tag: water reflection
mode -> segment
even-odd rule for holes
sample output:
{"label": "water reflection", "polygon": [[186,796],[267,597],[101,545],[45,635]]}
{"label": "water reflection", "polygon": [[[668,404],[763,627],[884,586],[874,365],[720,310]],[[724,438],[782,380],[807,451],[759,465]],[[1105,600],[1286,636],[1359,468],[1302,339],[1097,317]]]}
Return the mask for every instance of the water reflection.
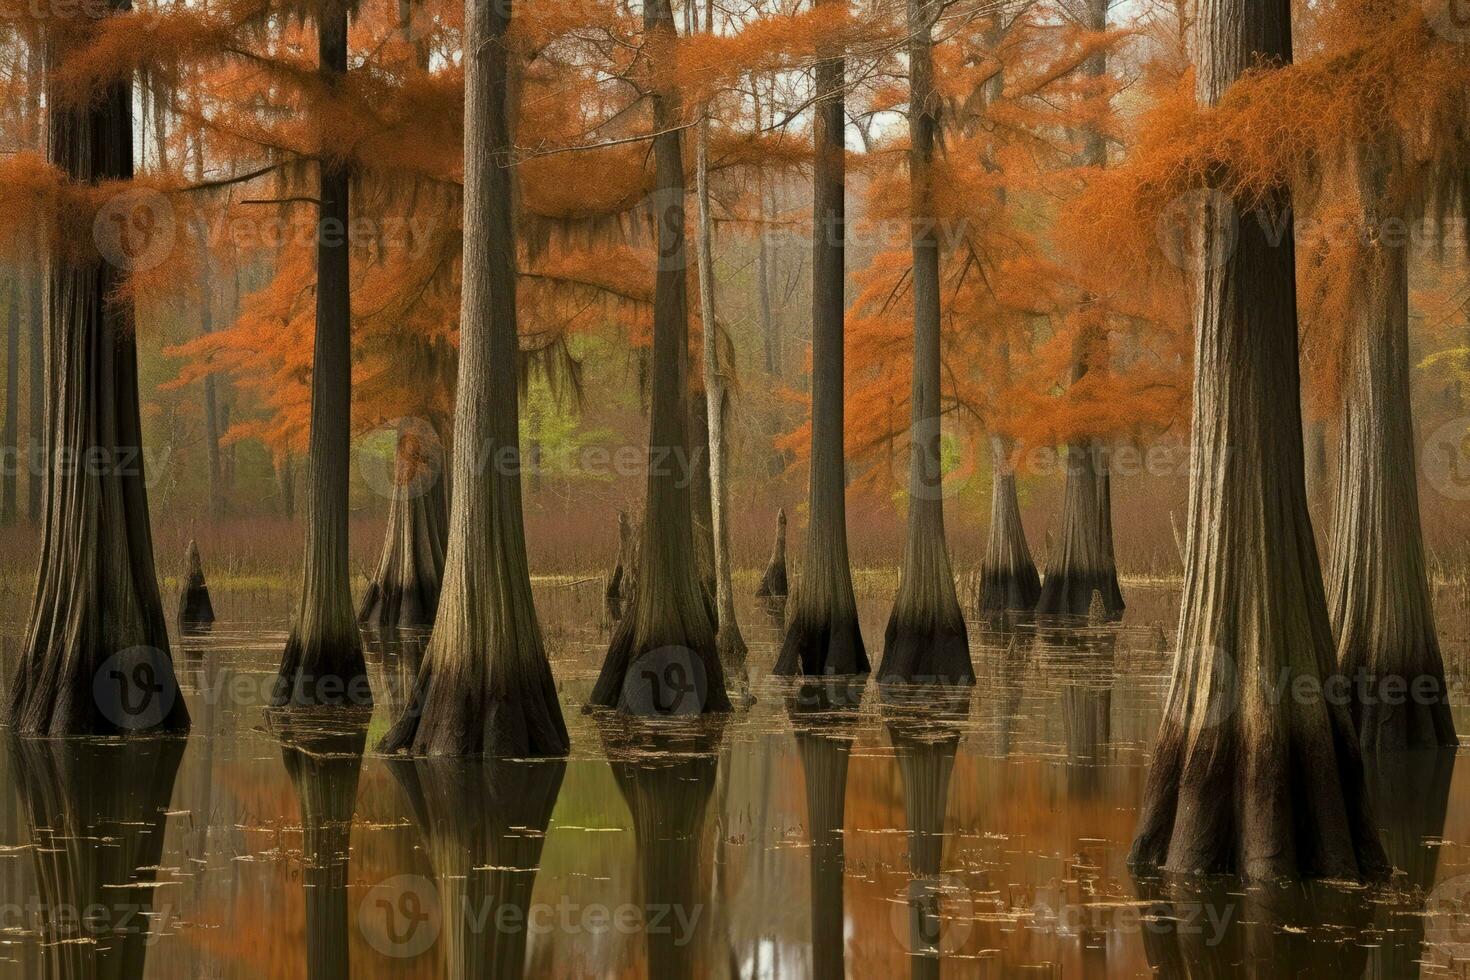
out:
{"label": "water reflection", "polygon": [[147,954],[155,939],[150,929],[168,929],[167,914],[154,926],[151,920],[164,842],[165,816],[185,745],[182,739],[93,740],[13,738],[8,745],[19,797],[27,816],[34,864],[36,893],[34,903],[22,903],[27,928],[40,932],[41,974],[54,979],[92,976],[123,980],[143,977]]}
{"label": "water reflection", "polygon": [[343,980],[350,976],[348,935],[347,884],[352,827],[367,732],[368,712],[341,708],[329,710],[272,710],[267,713],[268,728],[281,742],[282,759],[296,795],[301,817],[302,848],[301,862],[305,901],[306,931],[306,975],[313,980]]}

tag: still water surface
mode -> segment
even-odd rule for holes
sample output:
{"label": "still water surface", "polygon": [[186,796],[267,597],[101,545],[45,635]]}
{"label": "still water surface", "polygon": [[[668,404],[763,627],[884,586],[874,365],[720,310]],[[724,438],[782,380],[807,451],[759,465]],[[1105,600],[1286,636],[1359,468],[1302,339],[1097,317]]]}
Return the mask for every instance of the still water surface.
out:
{"label": "still water surface", "polygon": [[[414,644],[374,646],[369,659],[376,707],[368,713],[279,714],[261,708],[284,640],[284,622],[265,614],[228,621],[174,651],[195,727],[187,740],[95,741],[0,740],[0,972],[15,977],[705,977],[1464,976],[1470,957],[1470,775],[1451,757],[1382,760],[1370,767],[1386,846],[1399,872],[1390,887],[1243,887],[1229,881],[1188,884],[1133,880],[1124,864],[1167,678],[1175,595],[1136,585],[1125,624],[1104,633],[975,631],[971,637],[979,684],[957,700],[925,692],[880,692],[876,686],[807,688],[768,677],[780,631],[762,608],[743,608],[754,703],[720,722],[643,724],[581,713],[607,642],[607,621],[592,587],[537,590],[574,749],[567,761],[481,764],[394,760],[372,753],[414,676]],[[1467,655],[1463,629],[1445,630],[1452,685],[1462,690]],[[862,603],[866,638],[879,645],[886,603]],[[16,658],[18,626],[4,627],[5,664]],[[1456,706],[1460,731],[1470,731],[1470,712]]]}

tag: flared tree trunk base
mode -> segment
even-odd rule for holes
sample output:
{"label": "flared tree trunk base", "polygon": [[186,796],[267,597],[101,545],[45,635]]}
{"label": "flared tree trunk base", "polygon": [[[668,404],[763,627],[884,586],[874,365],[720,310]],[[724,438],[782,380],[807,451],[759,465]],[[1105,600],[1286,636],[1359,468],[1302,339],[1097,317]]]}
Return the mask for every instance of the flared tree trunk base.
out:
{"label": "flared tree trunk base", "polygon": [[[1354,671],[1351,665],[1343,664],[1344,674],[1369,695],[1360,702],[1355,700],[1352,709],[1363,753],[1451,748],[1459,746],[1442,669],[1385,676],[1364,674]],[[1400,663],[1416,658],[1404,657]]]}
{"label": "flared tree trunk base", "polygon": [[638,716],[686,716],[731,711],[731,706],[714,630],[710,628],[712,610],[692,614],[704,618],[704,629],[667,630],[656,638],[638,637],[639,604],[646,600],[647,592],[641,589],[616,627],[599,676],[588,701],[589,707],[603,707]]}
{"label": "flared tree trunk base", "polygon": [[1041,581],[1034,564],[1008,568],[982,568],[981,581],[976,607],[978,615],[986,620],[1011,615],[1026,615],[1036,610],[1041,594]]}
{"label": "flared tree trunk base", "polygon": [[1089,618],[1094,592],[1101,596],[1103,611],[1108,620],[1115,621],[1122,618],[1125,606],[1115,570],[1088,570],[1069,568],[1056,573],[1049,573],[1040,590],[1040,594],[1034,608],[1038,616]]}
{"label": "flared tree trunk base", "polygon": [[974,684],[975,675],[970,656],[968,636],[962,617],[949,621],[937,621],[933,618],[908,617],[895,608],[885,631],[884,652],[878,675],[881,683]]}
{"label": "flared tree trunk base", "polygon": [[783,676],[843,676],[868,674],[871,669],[855,610],[840,612],[805,608],[798,600],[798,606],[786,633],[772,673]]}
{"label": "flared tree trunk base", "polygon": [[272,697],[271,707],[355,706],[371,707],[372,698],[360,636],[354,632],[353,637],[311,642],[301,639],[294,631],[288,638]]}

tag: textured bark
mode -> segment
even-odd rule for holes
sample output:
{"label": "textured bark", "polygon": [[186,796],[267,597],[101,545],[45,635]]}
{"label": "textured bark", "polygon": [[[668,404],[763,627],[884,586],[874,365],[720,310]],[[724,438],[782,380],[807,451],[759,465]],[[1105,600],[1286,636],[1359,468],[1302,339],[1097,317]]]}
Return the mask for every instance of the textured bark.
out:
{"label": "textured bark", "polygon": [[[1364,751],[1415,749],[1457,745],[1436,626],[1421,529],[1410,386],[1408,266],[1407,242],[1386,243],[1375,238],[1370,245],[1370,266],[1359,316],[1346,342],[1335,516],[1328,576],[1331,618],[1336,633],[1338,668],[1353,682],[1352,713]],[[1359,149],[1359,192],[1365,228],[1372,234],[1397,215],[1389,197],[1391,173],[1399,167],[1401,155],[1387,143]]]}
{"label": "textured bark", "polygon": [[908,0],[910,92],[909,127],[913,273],[914,345],[908,531],[898,593],[887,626],[879,678],[884,681],[937,681],[969,684],[974,682],[967,632],[956,593],[944,531],[940,414],[940,253],[931,197],[932,165],[938,134],[939,98],[933,87],[932,38],[934,22],[942,8],[936,0]]}
{"label": "textured bark", "polygon": [[[1403,752],[1364,752],[1367,780],[1380,822],[1386,854],[1395,871],[1394,884],[1416,898],[1426,900],[1437,884],[1437,870],[1456,759],[1454,749],[1438,748]],[[1378,932],[1385,940],[1371,951],[1368,978],[1418,977],[1425,952],[1426,914],[1419,908],[1404,909],[1401,902],[1385,902],[1378,906]]]}
{"label": "textured bark", "polygon": [[[565,773],[565,761],[423,759],[391,761],[390,769],[405,793],[436,876],[443,930],[440,937],[445,973],[452,980],[477,980],[481,978],[519,978],[527,974],[526,952],[533,892],[541,862],[543,846]],[[506,929],[496,923],[517,923]],[[474,917],[489,912],[483,922]]]}
{"label": "textured bark", "polygon": [[985,619],[1013,613],[1028,613],[1035,609],[1041,592],[1040,579],[1025,536],[1016,491],[1016,478],[1006,440],[995,436],[992,441],[992,475],[991,516],[986,548],[981,567],[981,582],[977,600],[977,613]]}
{"label": "textured bark", "polygon": [[19,445],[18,440],[19,381],[21,300],[18,278],[13,278],[10,283],[7,305],[7,322],[5,362],[6,380],[3,427],[0,431],[0,526],[12,526],[16,523],[18,508]]}
{"label": "textured bark", "polygon": [[[1278,189],[1255,214],[1234,203],[1208,209],[1198,230],[1201,259],[1197,266],[1189,538],[1178,648],[1130,861],[1135,866],[1185,873],[1236,872],[1248,878],[1319,877],[1361,878],[1382,873],[1385,864],[1365,790],[1359,745],[1348,709],[1327,695],[1334,689],[1334,648],[1304,489],[1293,234],[1287,190]],[[1208,0],[1199,7],[1199,101],[1212,106],[1242,72],[1264,61],[1282,63],[1292,58],[1289,0]],[[1233,251],[1224,250],[1231,222],[1237,223]]]}
{"label": "textured bark", "polygon": [[701,587],[705,594],[706,604],[710,606],[712,621],[715,614],[714,604],[716,591],[713,528],[712,486],[709,456],[706,449],[711,439],[705,397],[691,397],[691,470],[692,512],[695,560]]}
{"label": "textured bark", "polygon": [[164,850],[166,815],[185,746],[183,738],[142,738],[124,742],[15,738],[9,748],[19,778],[14,788],[28,816],[41,921],[42,975],[47,980],[142,980],[148,951],[158,937],[150,933],[154,887]]}
{"label": "textured bark", "polygon": [[288,519],[294,519],[295,513],[295,471],[293,455],[287,450],[276,464],[278,486],[283,514]]}
{"label": "textured bark", "polygon": [[711,527],[716,613],[717,647],[721,661],[731,672],[743,675],[748,651],[737,621],[733,593],[730,550],[727,428],[726,419],[729,384],[719,353],[713,258],[713,224],[710,208],[708,149],[708,121],[706,116],[696,131],[696,192],[699,218],[698,269],[703,330],[703,379],[705,387],[710,481]]}
{"label": "textured bark", "polygon": [[[658,267],[655,281],[648,479],[637,592],[616,628],[599,677],[590,696],[590,705],[620,708],[631,713],[658,713],[666,701],[639,693],[648,673],[639,663],[652,652],[662,661],[652,671],[662,677],[673,656],[696,698],[692,705],[681,696],[679,706],[707,712],[731,709],[716,645],[714,614],[703,593],[694,554],[690,491],[669,461],[692,458],[687,431],[688,343],[685,234],[683,216],[684,182],[680,132],[682,116],[675,91],[660,84],[652,92],[656,189],[650,203],[656,213]],[[677,43],[669,0],[649,0],[644,6],[645,50],[654,65],[670,63]]]}
{"label": "textured bark", "polygon": [[[705,907],[709,893],[709,805],[716,786],[723,725],[721,719],[698,719],[687,728],[663,728],[641,722],[603,721],[599,729],[612,774],[630,812],[637,851],[640,902],[644,909],[683,910],[687,916]],[[645,929],[647,959],[646,976],[657,979],[714,976],[708,948],[713,917],[707,910],[695,921],[696,935],[682,938],[676,928]]]}
{"label": "textured bark", "polygon": [[912,880],[909,886],[909,933],[903,939],[911,959],[912,976],[938,979],[943,952],[943,919],[940,906],[945,889],[941,876],[944,840],[944,825],[954,764],[969,706],[968,692],[944,687],[909,689],[897,694],[894,688],[884,689],[881,711],[890,736],[901,777],[908,838],[909,867]]}
{"label": "textured bark", "polygon": [[[1094,591],[1100,593],[1109,618],[1120,618],[1125,606],[1117,580],[1112,533],[1110,485],[1106,444],[1094,438],[1083,438],[1068,446],[1060,549],[1049,549],[1046,572],[1036,609],[1038,615],[1087,616]],[[1099,321],[1082,329],[1074,354],[1074,385],[1093,369],[1104,369],[1108,358],[1108,339],[1104,322]],[[1102,167],[1107,163],[1106,136],[1094,126],[1086,129],[1081,158],[1083,166]],[[1106,30],[1109,0],[1086,0],[1086,28],[1099,32]],[[1103,48],[1084,61],[1083,74],[1100,80],[1107,71],[1107,51]]]}
{"label": "textured bark", "polygon": [[1305,433],[1306,471],[1306,484],[1309,503],[1328,509],[1330,514],[1331,478],[1329,471],[1326,438],[1326,421],[1318,419],[1307,422]]}
{"label": "textured bark", "polygon": [[[119,284],[120,270],[96,255],[65,253],[49,262],[46,338],[48,364],[45,517],[39,569],[26,636],[10,697],[9,722],[22,734],[118,734],[139,726],[186,730],[189,718],[175,678],[163,610],[157,585],[142,451],[133,309],[130,304],[109,302]],[[79,106],[64,102],[50,79],[47,160],[80,185],[131,179],[133,144],[130,84],[109,84],[95,101]],[[58,66],[68,42],[58,37],[48,43],[47,64]],[[114,689],[98,673],[104,668],[123,681]],[[126,0],[114,0],[112,12],[128,10]],[[135,680],[147,687],[125,691]]]}
{"label": "textured bark", "polygon": [[202,562],[197,544],[192,538],[188,544],[186,574],[179,604],[178,620],[181,632],[196,632],[208,629],[216,621],[208,588],[202,568]]}
{"label": "textured bark", "polygon": [[349,917],[347,888],[352,827],[368,721],[367,711],[353,711],[326,715],[316,712],[274,712],[267,716],[270,728],[281,741],[283,761],[297,798],[301,818],[303,891],[305,896],[306,976],[311,980],[347,980],[351,975],[349,960]]}
{"label": "textured bark", "polygon": [[798,693],[788,700],[787,710],[795,735],[803,772],[808,820],[812,975],[817,980],[840,980],[846,975],[845,958],[846,924],[844,893],[845,853],[845,800],[849,763],[862,698],[862,686],[840,681],[804,682]]}
{"label": "textured bark", "polygon": [[397,443],[393,489],[381,558],[359,606],[358,619],[363,626],[380,629],[432,627],[438,608],[448,542],[449,507],[442,444],[437,438],[419,439],[407,432],[400,432]]}
{"label": "textured bark", "polygon": [[787,520],[784,508],[779,508],[777,518],[777,527],[771,554],[756,593],[756,598],[786,598],[789,593],[786,562],[786,536]]}
{"label": "textured bark", "polygon": [[[778,674],[835,675],[867,674],[870,664],[858,621],[849,561],[845,507],[846,471],[843,440],[845,366],[845,61],[839,49],[825,52],[816,67],[816,97],[814,111],[811,422],[812,426],[808,494],[808,522],[801,578],[796,587],[793,611],[774,670]],[[843,5],[840,0],[818,0],[822,5]]]}
{"label": "textured bark", "polygon": [[[28,273],[29,360],[28,455],[27,518],[32,527],[39,525],[44,513],[44,491],[43,474],[39,466],[35,465],[37,454],[43,451],[46,431],[46,391],[44,356],[46,345],[44,298],[46,287],[46,271],[39,259]],[[35,147],[39,153],[47,152],[41,127],[40,96],[44,83],[44,50],[40,43],[33,41],[29,47],[27,60],[26,109],[27,144]]]}
{"label": "textured bark", "polygon": [[466,50],[477,53],[466,62],[464,247],[459,366],[456,400],[449,542],[443,591],[433,632],[408,710],[383,740],[384,751],[406,750],[419,755],[522,757],[566,754],[568,737],[532,596],[522,509],[518,417],[516,266],[512,171],[505,163],[511,146],[509,77],[512,52],[505,41],[512,13],[509,1],[475,0],[468,8]]}
{"label": "textured bark", "polygon": [[618,514],[618,548],[616,561],[605,593],[606,598],[610,601],[631,599],[636,589],[637,533],[628,517],[626,511],[620,510]]}
{"label": "textured bark", "polygon": [[[227,510],[223,470],[223,460],[220,442],[223,430],[215,373],[206,373],[202,382],[205,441],[209,481],[209,507],[211,518],[217,521],[224,517]],[[196,224],[195,231],[199,241],[200,277],[200,334],[206,336],[214,330],[213,316],[214,294],[212,271],[212,261],[207,224],[201,218]],[[195,139],[193,148],[195,181],[204,182],[203,140]]]}
{"label": "textured bark", "polygon": [[[319,218],[317,232],[317,287],[306,510],[306,547],[301,588],[293,625],[284,650],[272,702],[275,706],[356,703],[371,703],[362,646],[352,604],[348,540],[351,389],[351,332],[349,224],[349,170],[343,162],[325,158],[319,162]],[[319,79],[332,92],[341,86],[347,70],[347,11],[344,0],[329,0],[318,15]]]}

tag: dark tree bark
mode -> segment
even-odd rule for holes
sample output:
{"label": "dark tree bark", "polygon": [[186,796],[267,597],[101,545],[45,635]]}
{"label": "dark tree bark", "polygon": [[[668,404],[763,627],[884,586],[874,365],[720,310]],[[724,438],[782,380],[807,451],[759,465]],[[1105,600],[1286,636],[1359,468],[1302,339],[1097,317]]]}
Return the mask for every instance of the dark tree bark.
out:
{"label": "dark tree bark", "polygon": [[[209,509],[211,518],[216,521],[224,517],[227,510],[221,444],[223,430],[215,373],[206,373],[202,382],[204,423],[209,482]],[[214,291],[212,273],[212,262],[206,222],[201,218],[196,225],[200,256],[200,333],[205,336],[213,332]],[[204,179],[203,139],[196,139],[193,147],[195,180],[201,183]]]}
{"label": "dark tree bark", "polygon": [[[720,744],[723,737],[723,719],[696,719],[688,727],[666,728],[639,722],[628,723],[605,717],[599,721],[600,734],[612,774],[630,812],[637,851],[640,903],[645,910],[665,909],[691,916],[704,907],[709,890],[708,808],[717,783]],[[679,928],[645,929],[647,948],[646,976],[656,979],[713,976],[709,930],[714,917],[706,912],[690,923],[695,935],[681,935]]]}
{"label": "dark tree bark", "polygon": [[803,682],[797,694],[788,699],[787,710],[795,735],[803,769],[808,820],[812,975],[817,980],[840,980],[846,976],[844,879],[845,867],[845,800],[848,770],[862,696],[862,685],[843,680]]}
{"label": "dark tree bark", "polygon": [[914,332],[908,532],[898,593],[885,633],[884,656],[878,673],[881,681],[922,681],[970,684],[975,681],[965,624],[957,597],[944,530],[940,416],[940,249],[931,198],[932,166],[938,135],[939,98],[933,87],[932,38],[934,24],[942,8],[937,0],[908,0],[910,95],[909,110]]}
{"label": "dark tree bark", "polygon": [[166,816],[186,740],[166,737],[111,741],[14,738],[9,748],[19,779],[15,788],[28,817],[41,919],[42,973],[49,980],[87,977],[102,980],[142,980],[148,951],[158,937],[149,933],[154,889],[164,849]]}
{"label": "dark tree bark", "polygon": [[779,508],[777,518],[777,526],[771,554],[756,593],[756,598],[771,599],[785,599],[789,594],[786,561],[786,535],[787,521],[784,508]]}
{"label": "dark tree bark", "polygon": [[180,631],[186,633],[208,630],[215,620],[209,591],[202,568],[201,558],[196,541],[191,539],[188,546],[186,575],[179,604],[178,616]]}
{"label": "dark tree bark", "polygon": [[[319,217],[317,229],[317,288],[306,511],[306,549],[303,575],[294,622],[284,650],[272,702],[275,706],[371,703],[360,636],[352,605],[348,538],[351,394],[351,331],[349,209],[350,170],[346,162],[325,157],[319,161]],[[348,18],[346,0],[329,0],[318,14],[320,80],[329,91],[340,87],[347,72]]]}
{"label": "dark tree bark", "polygon": [[347,980],[351,975],[349,960],[349,916],[347,888],[352,827],[369,717],[365,710],[325,715],[318,712],[272,712],[267,716],[270,729],[281,741],[282,758],[298,800],[302,832],[302,876],[306,910],[306,974],[309,980]]}
{"label": "dark tree bark", "polygon": [[[1188,557],[1173,678],[1153,756],[1130,864],[1181,873],[1234,872],[1255,880],[1300,876],[1356,878],[1380,874],[1385,864],[1366,796],[1359,745],[1349,710],[1333,696],[1334,647],[1304,488],[1294,249],[1289,190],[1278,187],[1255,213],[1230,200],[1208,208],[1197,231],[1194,384]],[[1260,64],[1291,61],[1290,0],[1207,0],[1199,5],[1197,96],[1213,106],[1241,73]]]}
{"label": "dark tree bark", "polygon": [[[509,980],[527,975],[526,951],[533,893],[545,839],[566,769],[565,761],[422,759],[392,761],[389,767],[405,793],[435,873],[443,927],[441,937],[445,975],[453,980]],[[489,914],[483,924],[472,918],[483,911]],[[510,929],[496,923],[514,923]]]}
{"label": "dark tree bark", "polygon": [[362,625],[379,629],[432,627],[438,608],[448,542],[449,505],[442,443],[433,431],[411,432],[405,428],[398,433],[393,488],[381,559],[360,604],[357,618]]}
{"label": "dark tree bark", "polygon": [[0,432],[0,526],[12,526],[16,523],[18,507],[19,448],[18,443],[19,376],[21,309],[21,294],[18,277],[11,280],[8,298],[6,346],[6,381],[3,428]]}
{"label": "dark tree bark", "polygon": [[[46,333],[48,356],[45,522],[38,575],[28,627],[9,701],[9,722],[23,735],[118,734],[146,727],[183,731],[189,718],[176,681],[155,570],[141,439],[134,315],[131,304],[109,301],[120,281],[120,270],[97,254],[77,249],[54,257],[50,262]],[[66,101],[49,71],[47,160],[76,183],[91,184],[132,178],[133,137],[130,84],[110,83],[97,99],[81,106]],[[54,70],[72,42],[57,37],[47,43],[46,64]],[[127,0],[114,0],[111,12],[127,11]]]}
{"label": "dark tree bark", "polygon": [[620,510],[618,514],[618,548],[616,561],[605,593],[606,598],[611,601],[631,599],[636,587],[637,534],[625,510]]}
{"label": "dark tree bark", "polygon": [[942,957],[953,950],[945,949],[942,899],[945,889],[941,875],[944,840],[944,822],[955,759],[969,709],[968,691],[945,686],[907,689],[883,688],[882,714],[892,742],[902,782],[908,838],[908,852],[910,871],[908,936],[901,937],[910,956],[913,976],[938,980]]}
{"label": "dark tree bark", "polygon": [[294,519],[295,513],[295,468],[293,455],[288,449],[276,465],[277,482],[283,514],[288,520]]}
{"label": "dark tree bark", "polygon": [[516,109],[508,87],[512,53],[506,40],[513,9],[508,1],[475,0],[468,8],[466,49],[477,53],[466,62],[464,270],[454,439],[449,543],[442,596],[432,635],[409,708],[382,741],[383,751],[405,750],[415,755],[517,757],[564,755],[570,744],[532,596],[522,510],[518,417],[518,317],[516,303],[516,246],[511,168],[505,165],[511,145],[511,115]]}
{"label": "dark tree bark", "polygon": [[714,601],[716,587],[714,554],[712,485],[709,456],[706,451],[710,437],[706,401],[703,394],[691,397],[691,478],[695,561],[701,586],[713,617],[716,611]]}
{"label": "dark tree bark", "polygon": [[[670,460],[691,459],[688,435],[688,339],[683,169],[680,130],[683,119],[676,91],[660,81],[652,93],[656,191],[650,201],[657,227],[658,266],[655,283],[648,479],[637,592],[615,630],[600,675],[590,696],[590,704],[637,714],[728,711],[730,704],[717,651],[713,609],[702,588],[694,552],[690,492]],[[654,65],[669,64],[678,43],[668,0],[649,0],[644,6],[645,50]],[[683,694],[670,703],[650,682],[656,678],[677,682]]]}
{"label": "dark tree bark", "polygon": [[[1408,265],[1407,243],[1372,238],[1360,312],[1347,341],[1341,410],[1337,500],[1328,577],[1331,619],[1336,632],[1338,668],[1352,681],[1352,714],[1364,751],[1415,749],[1457,745],[1435,620],[1421,530],[1410,384]],[[1387,137],[1359,150],[1359,195],[1366,234],[1376,236],[1386,219],[1398,218],[1390,184],[1403,156]]]}
{"label": "dark tree bark", "polygon": [[[27,275],[28,288],[29,346],[29,385],[27,474],[27,514],[29,524],[34,527],[40,524],[44,511],[43,473],[39,464],[39,456],[44,450],[46,426],[46,391],[44,356],[46,344],[44,300],[46,270],[39,259]],[[33,41],[28,48],[26,113],[27,143],[41,152],[46,151],[41,129],[40,97],[44,84],[44,52],[40,43]]]}
{"label": "dark tree bark", "polygon": [[[843,440],[845,367],[845,59],[841,49],[824,52],[816,67],[816,98],[814,111],[812,346],[812,426],[808,494],[808,524],[801,578],[797,585],[792,614],[774,670],[778,674],[835,675],[865,674],[871,669],[858,621],[850,571],[845,511],[846,471]],[[820,0],[825,4],[845,5],[846,0]]]}
{"label": "dark tree bark", "polygon": [[1035,609],[1041,592],[1041,582],[1027,542],[1018,504],[1015,471],[1011,464],[1009,446],[1004,438],[992,437],[992,475],[991,516],[986,548],[981,567],[981,583],[977,600],[977,612],[982,618],[991,619],[1009,614],[1025,614]]}
{"label": "dark tree bark", "polygon": [[[1125,605],[1117,580],[1112,533],[1109,464],[1105,442],[1087,437],[1068,446],[1060,549],[1049,549],[1046,573],[1036,608],[1039,615],[1087,616],[1094,593],[1100,593],[1108,618],[1121,618]],[[1074,354],[1074,385],[1090,371],[1106,369],[1109,347],[1105,324],[1100,317],[1081,330]],[[1107,164],[1106,136],[1094,127],[1087,127],[1081,161],[1084,166],[1101,167]],[[1086,28],[1099,32],[1106,30],[1109,0],[1086,0]],[[1107,71],[1107,53],[1102,49],[1086,60],[1082,72],[1091,79],[1101,79]]]}

